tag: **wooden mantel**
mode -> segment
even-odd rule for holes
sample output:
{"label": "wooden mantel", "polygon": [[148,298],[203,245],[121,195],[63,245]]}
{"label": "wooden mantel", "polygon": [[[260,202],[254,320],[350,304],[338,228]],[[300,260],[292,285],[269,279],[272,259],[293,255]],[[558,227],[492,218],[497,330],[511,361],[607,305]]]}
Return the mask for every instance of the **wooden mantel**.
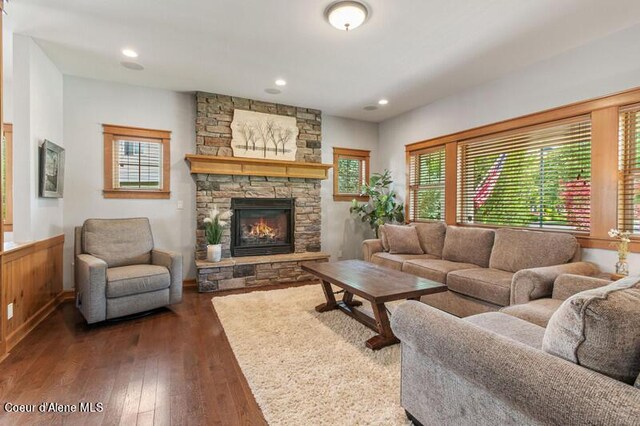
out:
{"label": "wooden mantel", "polygon": [[232,175],[257,176],[327,179],[329,170],[333,166],[329,164],[272,160],[235,157],[227,157],[203,155],[197,155],[187,154],[184,159],[189,162],[191,174],[209,174]]}

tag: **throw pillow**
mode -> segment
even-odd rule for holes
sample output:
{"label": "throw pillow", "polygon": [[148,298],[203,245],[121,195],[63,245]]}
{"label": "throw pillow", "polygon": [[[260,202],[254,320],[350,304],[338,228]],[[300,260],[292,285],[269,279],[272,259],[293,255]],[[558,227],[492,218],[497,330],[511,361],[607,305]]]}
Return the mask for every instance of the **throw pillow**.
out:
{"label": "throw pillow", "polygon": [[424,253],[420,245],[416,228],[412,226],[391,225],[387,224],[385,227],[385,231],[389,246],[389,252],[392,254],[422,254]]}
{"label": "throw pillow", "polygon": [[378,229],[378,232],[383,248],[384,251],[389,252],[390,249],[387,237],[385,230],[385,225],[380,225]]}
{"label": "throw pillow", "polygon": [[494,240],[494,231],[490,229],[447,226],[446,233],[442,256],[444,260],[474,264],[486,268],[488,267]]}
{"label": "throw pillow", "polygon": [[640,373],[640,277],[628,277],[603,287],[581,292],[565,300],[549,321],[543,341],[544,351],[626,383],[633,385]]}
{"label": "throw pillow", "polygon": [[420,244],[424,253],[434,255],[441,258],[446,232],[446,224],[439,222],[434,222],[432,223],[417,223],[414,225],[417,231]]}

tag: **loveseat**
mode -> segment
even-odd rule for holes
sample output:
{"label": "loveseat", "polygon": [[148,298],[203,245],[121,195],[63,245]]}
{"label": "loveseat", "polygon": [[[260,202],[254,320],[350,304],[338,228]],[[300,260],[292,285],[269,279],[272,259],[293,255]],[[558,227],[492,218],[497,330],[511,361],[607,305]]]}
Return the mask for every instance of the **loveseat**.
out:
{"label": "loveseat", "polygon": [[401,403],[414,424],[473,425],[515,424],[520,425],[640,425],[640,277],[630,277],[610,284],[606,281],[590,281],[574,275],[567,275],[555,281],[553,292],[559,297],[567,297],[553,313],[546,328],[504,312],[490,312],[461,319],[422,303],[407,301],[397,307],[391,319],[392,331],[401,341],[402,360],[401,373]]}
{"label": "loveseat", "polygon": [[[380,239],[364,240],[363,245],[363,256],[366,261],[446,284],[449,291],[422,297],[423,302],[460,317],[498,310],[505,306],[526,303],[532,300],[551,296],[554,281],[560,274],[595,275],[600,271],[594,264],[580,261],[581,252],[579,244],[575,237],[567,233],[544,232],[514,229],[490,229],[470,227],[447,226],[442,223],[419,223],[406,226],[386,225],[380,227]],[[414,227],[418,242],[412,245],[407,242],[412,236],[400,228]],[[397,247],[394,251],[394,237]]]}

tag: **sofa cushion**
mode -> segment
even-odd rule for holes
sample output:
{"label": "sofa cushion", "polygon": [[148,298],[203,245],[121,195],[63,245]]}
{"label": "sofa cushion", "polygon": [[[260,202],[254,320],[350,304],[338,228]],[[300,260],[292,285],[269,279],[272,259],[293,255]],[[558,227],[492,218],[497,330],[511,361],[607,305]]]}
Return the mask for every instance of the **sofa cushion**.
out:
{"label": "sofa cushion", "polygon": [[581,292],[565,300],[549,321],[543,343],[543,350],[549,353],[629,384],[633,385],[640,372],[640,277],[629,277],[603,287]]}
{"label": "sofa cushion", "polygon": [[171,283],[169,270],[163,266],[149,265],[132,265],[130,266],[117,267],[107,269],[106,297],[110,298],[114,298],[127,296],[165,289],[169,287]]}
{"label": "sofa cushion", "polygon": [[387,224],[384,228],[389,247],[389,253],[396,254],[424,254],[419,242],[416,228],[412,226],[396,225]]}
{"label": "sofa cushion", "polygon": [[543,298],[531,301],[527,303],[509,306],[501,309],[500,312],[514,316],[542,327],[546,327],[550,319],[563,302],[560,300],[549,298]]}
{"label": "sofa cushion", "polygon": [[380,225],[378,229],[378,235],[382,243],[382,244],[384,251],[388,252],[390,248],[389,249],[389,245],[385,230],[385,225]]}
{"label": "sofa cushion", "polygon": [[82,239],[83,243],[83,252],[99,258],[105,261],[109,268],[138,264],[149,264],[151,259],[151,251],[154,246],[149,220],[145,218],[133,218],[131,219],[90,219],[84,222]]}
{"label": "sofa cushion", "polygon": [[380,266],[386,267],[400,271],[404,262],[408,260],[421,259],[436,259],[436,257],[431,255],[425,254],[418,255],[414,254],[393,254],[385,252],[378,252],[371,256],[370,262]]}
{"label": "sofa cushion", "polygon": [[430,254],[438,257],[442,257],[442,253],[446,232],[446,224],[439,222],[432,222],[430,223],[418,223],[414,224],[418,234],[420,245],[424,253]]}
{"label": "sofa cushion", "polygon": [[467,269],[475,269],[480,267],[474,264],[448,261],[439,259],[418,259],[416,260],[408,260],[403,263],[402,271],[424,278],[432,280],[437,282],[447,284],[447,274],[453,271]]}
{"label": "sofa cushion", "polygon": [[512,316],[499,312],[491,312],[470,316],[463,319],[484,329],[519,342],[537,349],[541,349],[545,330],[544,328],[534,324]]}
{"label": "sofa cushion", "polygon": [[511,284],[514,273],[493,269],[478,268],[454,271],[447,276],[447,285],[449,290],[469,296],[498,305],[503,306],[509,305]]}
{"label": "sofa cushion", "polygon": [[497,229],[495,233],[495,238],[490,259],[490,268],[514,272],[524,269],[557,265],[566,263],[572,260],[578,249],[579,245],[575,237],[569,234],[509,229]]}
{"label": "sofa cushion", "polygon": [[454,262],[471,263],[485,268],[488,267],[494,238],[494,231],[489,229],[460,227],[447,226],[442,258]]}

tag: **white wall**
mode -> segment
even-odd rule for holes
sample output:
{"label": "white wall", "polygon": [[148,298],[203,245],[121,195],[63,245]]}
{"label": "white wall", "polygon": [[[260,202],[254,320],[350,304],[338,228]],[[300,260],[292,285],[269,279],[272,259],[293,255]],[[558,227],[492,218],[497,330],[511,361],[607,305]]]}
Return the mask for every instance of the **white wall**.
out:
{"label": "white wall", "polygon": [[[398,192],[404,194],[405,170],[404,145],[410,143],[443,135],[551,108],[640,86],[640,30],[640,26],[635,26],[529,67],[487,84],[450,96],[381,123],[379,130],[379,167],[392,169]],[[615,262],[615,252],[605,250],[585,250],[585,259],[598,263],[603,270],[611,271]],[[630,259],[631,273],[640,274],[640,254],[633,254]]]}
{"label": "white wall", "polygon": [[[322,250],[330,254],[333,260],[362,258],[361,242],[365,239],[373,237],[373,233],[368,225],[352,217],[349,212],[350,202],[333,202],[333,169],[329,174],[329,179],[322,181],[321,195],[322,199]],[[322,115],[322,163],[333,163],[333,147],[361,149],[371,150],[371,168],[373,172],[377,171],[377,163],[378,127],[377,123],[371,123],[325,115]]]}
{"label": "white wall", "polygon": [[[64,76],[64,135],[67,157],[64,220],[65,241],[65,289],[73,286],[73,229],[89,218],[146,217],[150,219],[156,246],[182,252],[185,277],[195,277],[194,253],[195,249],[195,185],[190,175],[188,165],[184,160],[185,154],[195,152],[195,101],[193,95],[164,90],[146,88]],[[105,199],[102,194],[103,186],[103,123],[166,130],[172,131],[171,144],[171,199],[165,200]],[[183,201],[184,209],[177,210],[178,201]]]}
{"label": "white wall", "polygon": [[45,239],[62,233],[64,199],[47,199],[39,197],[39,148],[46,139],[64,147],[63,134],[63,79],[62,74],[35,42],[29,37],[15,35],[13,48],[14,54],[13,62],[14,88],[13,102],[9,110],[13,112],[14,139],[14,237],[17,242]]}

